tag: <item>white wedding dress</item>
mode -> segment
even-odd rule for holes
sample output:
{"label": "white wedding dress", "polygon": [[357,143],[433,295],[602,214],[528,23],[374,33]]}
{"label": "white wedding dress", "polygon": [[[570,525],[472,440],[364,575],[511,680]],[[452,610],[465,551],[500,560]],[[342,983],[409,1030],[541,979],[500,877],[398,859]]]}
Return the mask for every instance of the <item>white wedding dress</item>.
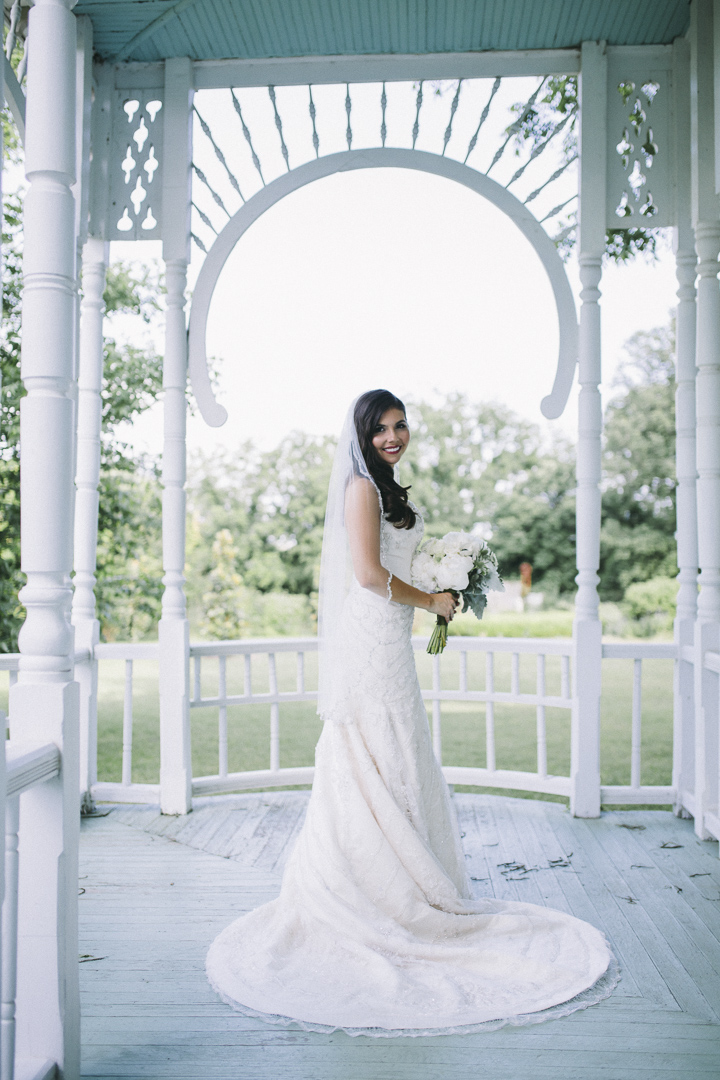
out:
{"label": "white wedding dress", "polygon": [[[571,915],[531,904],[490,899],[472,900],[457,823],[449,792],[433,753],[427,715],[418,684],[411,640],[413,609],[371,593],[353,582],[345,603],[338,661],[342,666],[342,698],[326,721],[317,747],[315,777],[306,820],[286,867],[279,898],[232,922],[213,942],[207,958],[208,978],[220,997],[240,1011],[280,1023],[294,1021],[306,1029],[381,1036],[437,1034],[536,1022],[590,1005],[608,995],[617,981],[616,967],[601,931]],[[413,553],[422,536],[422,519],[409,531],[381,521],[381,563],[391,572],[408,583]]]}

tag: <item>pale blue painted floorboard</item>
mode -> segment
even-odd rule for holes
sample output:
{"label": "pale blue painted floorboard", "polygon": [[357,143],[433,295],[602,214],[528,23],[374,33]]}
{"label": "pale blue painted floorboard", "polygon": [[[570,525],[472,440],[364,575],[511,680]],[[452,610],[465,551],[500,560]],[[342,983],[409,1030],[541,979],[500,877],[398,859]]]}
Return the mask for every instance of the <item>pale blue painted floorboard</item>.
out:
{"label": "pale blue painted floorboard", "polygon": [[[204,955],[215,934],[240,913],[275,896],[287,850],[302,821],[307,792],[280,792],[199,801],[196,811],[184,819],[162,818],[153,807],[117,807],[109,816],[84,821],[81,854],[81,980],[83,1000],[83,1076],[88,1080],[481,1080],[718,1080],[720,1069],[720,869],[716,844],[697,842],[690,823],[663,812],[611,813],[596,821],[575,821],[559,804],[467,794],[455,797],[477,895],[498,895],[561,907],[595,923],[608,934],[626,975],[612,998],[568,1018],[523,1029],[508,1028],[479,1035],[408,1039],[368,1039],[274,1027],[238,1015],[217,1000],[204,978]],[[496,865],[509,859],[536,869],[519,881],[507,882]],[[549,869],[549,860],[572,853],[569,867]],[[625,830],[624,824],[645,825],[643,830]]]}

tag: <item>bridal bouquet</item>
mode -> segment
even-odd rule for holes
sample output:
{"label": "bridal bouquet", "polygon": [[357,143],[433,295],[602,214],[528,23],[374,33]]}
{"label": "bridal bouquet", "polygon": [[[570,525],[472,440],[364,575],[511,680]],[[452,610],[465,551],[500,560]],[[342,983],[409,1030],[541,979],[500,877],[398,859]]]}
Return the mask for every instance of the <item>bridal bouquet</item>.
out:
{"label": "bridal bouquet", "polygon": [[[412,567],[412,583],[418,588],[428,592],[451,592],[463,601],[463,612],[471,609],[478,619],[482,618],[487,602],[487,592],[505,590],[498,573],[496,556],[480,537],[456,530],[438,539],[430,539],[421,545],[414,557]],[[431,654],[441,653],[446,645],[448,624],[444,617],[437,615],[437,623],[430,640],[427,651]]]}

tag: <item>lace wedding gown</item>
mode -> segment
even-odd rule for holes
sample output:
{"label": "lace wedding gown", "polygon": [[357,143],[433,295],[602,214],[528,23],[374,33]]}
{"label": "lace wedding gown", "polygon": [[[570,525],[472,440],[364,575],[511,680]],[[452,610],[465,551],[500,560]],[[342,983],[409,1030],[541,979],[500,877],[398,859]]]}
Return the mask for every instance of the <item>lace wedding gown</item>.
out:
{"label": "lace wedding gown", "polygon": [[[411,637],[414,610],[369,592],[354,582],[345,603],[340,659],[343,666],[343,701],[326,720],[317,748],[315,777],[306,820],[286,867],[279,898],[234,921],[214,940],[207,958],[207,976],[220,997],[242,1012],[285,1024],[291,1020],[311,1030],[344,1029],[351,1034],[422,1035],[535,1022],[592,1004],[609,994],[618,978],[606,941],[598,929],[568,914],[531,904],[490,899],[472,900],[457,823],[446,783],[433,754],[427,716],[417,681]],[[381,526],[381,562],[388,571],[409,582],[411,559],[423,532],[419,515],[414,530],[397,529],[383,519]]]}

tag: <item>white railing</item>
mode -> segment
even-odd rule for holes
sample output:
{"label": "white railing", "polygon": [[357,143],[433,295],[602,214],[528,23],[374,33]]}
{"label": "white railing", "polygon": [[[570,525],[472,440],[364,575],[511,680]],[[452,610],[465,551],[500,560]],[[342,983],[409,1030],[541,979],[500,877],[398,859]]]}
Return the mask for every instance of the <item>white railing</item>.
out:
{"label": "white railing", "polygon": [[[444,655],[427,658],[431,685],[422,691],[424,699],[431,703],[433,745],[438,760],[442,761],[442,702],[458,701],[485,705],[485,767],[444,764],[444,773],[450,783],[569,796],[571,776],[548,773],[546,709],[553,708],[571,710],[571,639],[450,637]],[[216,773],[192,778],[193,795],[312,783],[312,765],[281,767],[280,710],[285,704],[316,701],[316,690],[307,688],[306,656],[317,652],[317,638],[281,638],[198,643],[190,646],[190,709],[217,708],[218,740],[218,765]],[[679,649],[674,643],[637,642],[603,643],[602,658],[634,661],[631,719],[630,785],[601,785],[601,800],[604,805],[636,804],[667,805],[676,801],[673,785],[642,785],[641,774],[643,661],[656,659],[692,661],[692,648]],[[132,783],[134,661],[158,659],[158,643],[112,643],[95,646],[93,661],[124,660],[124,678],[121,782],[91,780],[91,794],[98,801],[158,802],[160,784]],[[228,767],[228,710],[231,706],[269,706],[269,767],[232,773]],[[495,740],[495,707],[502,704],[534,706],[535,712],[536,769],[532,771],[497,768]],[[295,653],[294,686],[280,689],[278,677],[278,659]],[[484,685],[479,689],[469,687],[468,657],[484,653]],[[228,660],[242,657],[242,687],[228,693]],[[521,660],[523,656],[535,656],[534,686],[521,688]],[[264,657],[263,679],[267,689],[256,689],[252,657]],[[212,692],[203,691],[204,670],[209,661],[213,662],[216,689]],[[19,657],[0,654],[0,670],[8,670],[13,680]],[[708,670],[720,673],[720,654],[707,652],[703,663]],[[509,656],[509,673],[504,669],[505,689],[498,688],[498,660]],[[557,657],[553,672],[554,692],[548,690],[548,658]],[[413,638],[415,651],[424,655],[427,638]],[[77,654],[76,663],[89,662],[89,654]],[[454,667],[454,685],[448,688],[449,668]],[[526,685],[530,676],[525,666],[522,682]],[[283,680],[287,685],[288,671],[283,671]]]}
{"label": "white railing", "polygon": [[678,660],[678,647],[675,643],[629,642],[625,643],[605,643],[602,647],[602,659],[628,659],[633,661],[633,680],[631,726],[631,785],[601,785],[601,802],[606,805],[634,804],[663,805],[675,803],[675,791],[672,785],[641,785],[642,704],[642,660],[659,659]]}
{"label": "white railing", "polygon": [[59,775],[61,764],[61,754],[55,743],[36,747],[18,746],[6,741],[5,851],[4,860],[4,898],[2,906],[2,959],[0,1031],[0,1080],[14,1080],[14,1076],[31,1076],[37,1080],[48,1080],[56,1075],[55,1062],[20,1059],[16,1061],[15,1042],[18,951],[18,913],[20,798],[23,793],[38,785]]}
{"label": "white railing", "polygon": [[[431,706],[433,744],[438,760],[443,761],[443,702],[479,703],[485,705],[485,766],[444,764],[444,773],[449,783],[570,796],[572,777],[548,772],[547,709],[572,710],[571,639],[451,637],[443,656],[424,658],[427,638],[413,638],[420,665],[428,665],[430,686],[421,692]],[[200,643],[190,645],[190,709],[209,708],[217,709],[218,755],[217,772],[192,778],[192,793],[196,795],[312,783],[312,765],[281,767],[280,728],[281,707],[290,703],[315,703],[317,692],[306,685],[306,657],[318,651],[316,638],[284,638]],[[645,785],[641,784],[642,706],[642,664],[649,659],[677,660],[678,650],[673,643],[633,642],[603,645],[603,658],[634,661],[629,785],[602,785],[601,800],[606,805],[633,804],[661,805],[674,803],[673,785]],[[132,783],[133,694],[134,660],[158,658],[158,645],[115,643],[96,646],[95,658],[125,661],[125,676],[121,782],[94,782],[92,792],[94,799],[129,802],[158,802],[159,785]],[[230,772],[228,765],[228,709],[235,706],[269,706],[269,753],[268,768]],[[497,705],[523,705],[535,708],[535,770],[497,768],[495,711]],[[241,684],[229,689],[228,662],[242,658],[241,673],[233,673],[233,681]],[[279,681],[279,661],[289,654],[296,656],[292,680],[286,662]],[[484,678],[474,661],[471,681],[468,675],[470,658],[484,653]],[[262,676],[256,675],[253,657],[264,658]],[[534,673],[520,659],[524,657],[535,657]],[[202,686],[211,677],[213,684],[211,689]]]}
{"label": "white railing", "polygon": [[[485,739],[486,767],[444,765],[443,772],[450,783],[523,790],[570,796],[570,776],[548,775],[546,713],[548,707],[571,709],[570,662],[572,643],[566,639],[548,639],[474,638],[450,637],[445,654],[431,657],[432,689],[423,691],[423,697],[432,703],[432,734],[436,757],[442,763],[442,701],[476,702],[485,704]],[[498,769],[496,763],[495,730],[495,704],[534,705],[536,712],[536,750],[537,768],[535,772]],[[468,689],[468,656],[474,653],[485,653],[485,687],[481,690]],[[520,659],[521,655],[535,655],[535,692],[522,692],[520,688]],[[458,653],[458,689],[441,689],[443,657],[449,657]],[[497,689],[495,657],[499,655],[510,655],[510,688],[506,691]],[[547,694],[547,656],[558,656],[560,661],[559,694]],[[425,652],[427,638],[414,638],[414,650]]]}
{"label": "white railing", "polygon": [[19,654],[5,653],[0,653],[0,671],[9,671],[9,687],[14,686],[18,679]]}
{"label": "white railing", "polygon": [[[312,766],[281,768],[279,730],[280,704],[317,701],[317,690],[307,690],[305,683],[305,655],[317,652],[317,638],[285,638],[273,640],[243,640],[190,645],[193,680],[190,708],[218,707],[218,774],[193,779],[192,790],[195,795],[268,786],[280,786],[311,783],[314,770]],[[270,738],[269,769],[228,773],[228,743],[227,708],[235,705],[269,705]],[[295,687],[291,690],[280,690],[278,686],[277,654],[295,653]],[[233,656],[243,656],[243,690],[241,694],[227,694],[227,659]],[[217,694],[207,697],[202,696],[202,663],[205,658],[216,658],[218,665]],[[268,692],[253,689],[252,655],[267,656],[267,672]]]}
{"label": "white railing", "polygon": [[[88,761],[88,776],[86,780],[92,798],[101,801],[111,801],[137,803],[156,803],[160,799],[160,784],[148,784],[132,783],[132,776],[134,663],[138,660],[157,660],[159,653],[158,643],[103,643],[95,646],[93,655],[95,663],[99,660],[124,660],[124,681],[122,739],[122,762],[120,783],[97,781],[97,760]],[[97,746],[96,731],[92,737],[85,740],[88,745]],[[90,715],[96,715],[93,710]]]}

